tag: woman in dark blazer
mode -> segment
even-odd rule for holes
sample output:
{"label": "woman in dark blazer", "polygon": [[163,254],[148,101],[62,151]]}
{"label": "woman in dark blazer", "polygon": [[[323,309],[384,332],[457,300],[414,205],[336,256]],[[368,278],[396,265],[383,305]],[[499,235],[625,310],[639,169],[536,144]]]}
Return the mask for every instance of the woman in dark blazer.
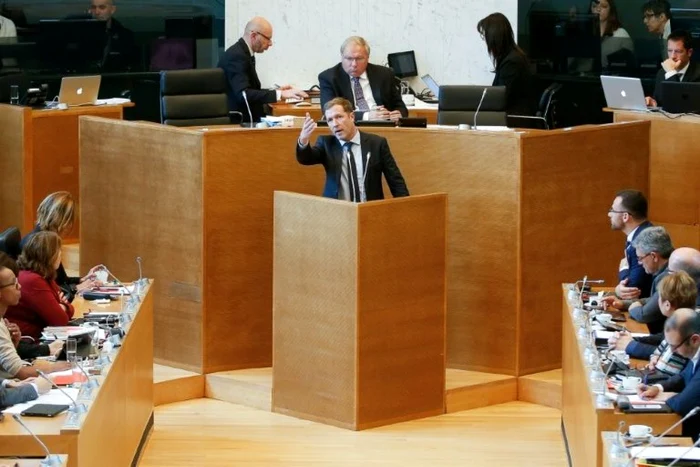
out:
{"label": "woman in dark blazer", "polygon": [[537,96],[534,90],[534,80],[526,55],[516,44],[512,27],[508,19],[501,13],[494,13],[480,20],[476,27],[486,44],[488,52],[493,62],[495,75],[492,86],[506,86],[506,112],[510,115],[535,115],[537,111]]}

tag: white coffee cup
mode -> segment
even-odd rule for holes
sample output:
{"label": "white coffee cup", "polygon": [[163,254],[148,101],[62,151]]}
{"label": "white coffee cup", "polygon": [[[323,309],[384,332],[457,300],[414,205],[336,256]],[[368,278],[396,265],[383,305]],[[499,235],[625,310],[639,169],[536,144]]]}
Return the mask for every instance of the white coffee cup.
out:
{"label": "white coffee cup", "polygon": [[409,106],[415,104],[415,96],[412,94],[402,94],[402,99],[405,105]]}
{"label": "white coffee cup", "polygon": [[598,314],[596,318],[600,323],[604,325],[607,325],[611,324],[612,320],[612,315],[607,313],[601,313],[603,314]]}
{"label": "white coffee cup", "polygon": [[648,426],[644,425],[633,425],[629,426],[629,436],[636,438],[640,438],[648,436],[652,433],[652,428]]}
{"label": "white coffee cup", "polygon": [[622,384],[624,389],[629,390],[635,390],[641,383],[641,378],[639,377],[627,376],[629,377],[623,377],[622,380]]}
{"label": "white coffee cup", "polygon": [[458,127],[459,130],[469,130],[470,128],[471,127],[467,124],[459,124]]}

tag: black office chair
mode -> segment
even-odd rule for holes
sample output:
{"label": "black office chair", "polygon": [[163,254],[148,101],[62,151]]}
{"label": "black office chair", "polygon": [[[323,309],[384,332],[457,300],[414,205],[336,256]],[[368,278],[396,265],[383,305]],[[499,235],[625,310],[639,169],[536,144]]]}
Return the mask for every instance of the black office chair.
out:
{"label": "black office chair", "polygon": [[11,227],[0,233],[0,251],[5,253],[12,258],[17,259],[20,253],[20,247],[21,235],[20,230],[16,227]]}
{"label": "black office chair", "polygon": [[227,97],[225,76],[223,70],[219,68],[201,69],[162,71],[160,77],[161,115],[161,123],[176,126],[194,126],[225,125],[230,123]]}
{"label": "black office chair", "polygon": [[548,130],[556,127],[556,101],[554,97],[557,92],[563,87],[558,83],[553,83],[543,92],[538,105],[538,110],[535,116],[523,115],[507,115],[507,126],[513,128],[527,128]]}
{"label": "black office chair", "polygon": [[[506,90],[505,86],[444,85],[439,87],[438,114],[438,125],[452,125],[467,124],[473,127],[486,126],[506,126]],[[483,94],[486,89],[486,95]]]}

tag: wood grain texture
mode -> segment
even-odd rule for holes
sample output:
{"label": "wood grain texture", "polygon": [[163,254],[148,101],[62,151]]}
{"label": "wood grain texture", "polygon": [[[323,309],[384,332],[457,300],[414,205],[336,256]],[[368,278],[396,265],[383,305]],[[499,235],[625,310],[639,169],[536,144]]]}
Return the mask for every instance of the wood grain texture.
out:
{"label": "wood grain texture", "polygon": [[525,402],[529,402],[561,410],[562,402],[562,371],[559,369],[518,377],[518,400]]}
{"label": "wood grain texture", "polygon": [[[275,195],[275,258],[273,340],[273,410],[352,429],[362,429],[403,420],[442,413],[444,405],[445,349],[445,195],[430,195],[358,204],[282,192]],[[433,219],[435,223],[425,223],[424,219]]]}
{"label": "wood grain texture", "polygon": [[[566,299],[567,291],[564,286],[561,290],[562,296],[562,320],[563,324],[562,355],[562,419],[570,453],[573,467],[601,466],[603,455],[601,432],[617,430],[620,421],[624,420],[627,426],[638,424],[652,426],[654,433],[660,433],[680,419],[677,414],[625,414],[611,407],[596,407],[596,395],[590,389],[587,370],[583,356],[583,345],[579,344],[576,333],[577,327],[572,318],[572,309]],[[627,324],[631,332],[636,332],[635,325],[644,326],[628,320]],[[680,434],[681,430],[678,426],[671,434]]]}
{"label": "wood grain texture", "polygon": [[[615,285],[619,261],[624,251],[624,234],[611,230],[607,211],[616,191],[626,188],[648,191],[648,150],[649,124],[639,124],[588,126],[565,131],[552,131],[523,136],[521,157],[520,214],[520,307],[517,375],[522,375],[560,368],[561,362],[553,349],[561,348],[559,304],[559,284],[576,280],[587,274],[590,278],[605,279],[607,284]],[[619,180],[624,172],[624,181]]]}
{"label": "wood grain texture", "polygon": [[16,226],[25,232],[25,195],[31,186],[31,157],[25,157],[28,151],[31,155],[31,140],[27,137],[29,133],[31,109],[12,105],[0,104],[0,173],[4,179],[0,186],[0,231],[4,231],[7,227]]}
{"label": "wood grain texture", "polygon": [[[81,205],[81,270],[87,270],[95,264],[105,264],[116,276],[125,281],[139,276],[135,256],[142,256],[145,276],[160,278],[153,286],[156,301],[154,342],[156,362],[202,373],[202,307],[203,259],[202,160],[203,142],[201,133],[161,126],[83,116],[81,123],[81,196],[86,202]],[[114,173],[120,183],[105,183],[105,174]]]}
{"label": "wood grain texture", "polygon": [[700,145],[700,120],[689,116],[671,119],[659,113],[614,111],[615,122],[636,121],[648,121],[652,124],[649,142],[650,150],[650,179],[648,196],[649,200],[649,218],[655,223],[697,226],[700,222],[700,195],[693,174],[700,174],[700,160],[697,156]]}
{"label": "wood grain texture", "polygon": [[205,393],[206,397],[267,411],[272,411],[272,367],[262,368],[246,369],[206,374],[206,384]]}
{"label": "wood grain texture", "polygon": [[517,397],[517,379],[511,376],[452,369],[447,369],[446,374],[445,397],[445,413],[451,413],[515,401]]}

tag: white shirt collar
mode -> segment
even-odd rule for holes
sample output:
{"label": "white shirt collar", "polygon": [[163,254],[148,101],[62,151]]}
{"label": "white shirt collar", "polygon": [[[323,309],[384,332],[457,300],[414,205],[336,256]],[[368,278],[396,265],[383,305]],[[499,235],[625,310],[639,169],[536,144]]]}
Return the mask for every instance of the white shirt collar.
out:
{"label": "white shirt collar", "polygon": [[[356,129],[356,133],[350,141],[351,142],[359,146],[360,144],[360,131]],[[339,143],[340,141],[341,146],[345,145],[348,142],[338,138]]]}
{"label": "white shirt collar", "polygon": [[631,243],[634,237],[635,232],[639,229],[639,226],[638,226],[630,232],[627,236],[627,241]]}
{"label": "white shirt collar", "polygon": [[694,369],[700,359],[700,347],[698,350],[691,360],[692,360],[694,367]]}
{"label": "white shirt collar", "polygon": [[[368,80],[367,73],[365,70],[358,78],[360,79],[360,81]],[[351,80],[355,77],[351,77],[353,76],[348,75]]]}
{"label": "white shirt collar", "polygon": [[663,39],[666,40],[671,33],[671,23],[670,19],[666,21],[664,28],[663,35]]}
{"label": "white shirt collar", "polygon": [[678,74],[683,74],[684,76],[686,72],[689,67],[690,63],[690,60],[687,65],[682,69],[677,71]]}

